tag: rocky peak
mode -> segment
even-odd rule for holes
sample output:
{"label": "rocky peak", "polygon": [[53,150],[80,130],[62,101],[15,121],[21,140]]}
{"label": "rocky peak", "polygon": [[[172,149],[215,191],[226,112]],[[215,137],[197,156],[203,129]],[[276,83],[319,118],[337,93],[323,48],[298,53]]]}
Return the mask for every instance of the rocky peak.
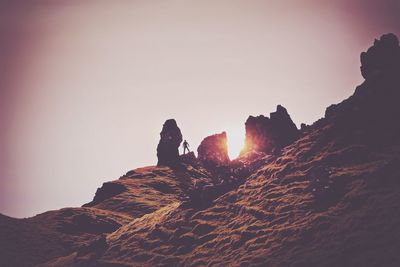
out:
{"label": "rocky peak", "polygon": [[366,80],[357,87],[355,93],[347,99],[338,104],[332,105],[326,109],[325,118],[318,122],[330,126],[335,137],[345,137],[348,142],[354,142],[371,145],[382,146],[385,144],[392,145],[399,140],[400,128],[398,121],[400,114],[400,107],[398,103],[400,96],[400,48],[398,38],[393,34],[385,34],[379,40],[375,40],[373,46],[361,54],[361,71]]}
{"label": "rocky peak", "polygon": [[209,136],[204,139],[199,146],[197,150],[198,154],[198,159],[205,163],[209,163],[218,165],[222,165],[228,163],[229,159],[227,147],[227,137],[226,132],[222,132],[222,133]]}
{"label": "rocky peak", "polygon": [[245,123],[246,132],[245,147],[241,154],[251,151],[263,152],[267,154],[271,154],[275,151],[287,146],[298,138],[300,133],[287,111],[282,105],[278,105],[275,112],[270,113],[270,118],[262,115],[256,117],[250,116]]}
{"label": "rocky peak", "polygon": [[168,119],[163,125],[162,130],[160,134],[160,139],[159,143],[157,147],[158,166],[162,165],[167,166],[176,166],[179,162],[179,147],[182,141],[182,136],[181,132],[174,119]]}
{"label": "rocky peak", "polygon": [[387,72],[391,70],[400,70],[400,50],[399,41],[396,35],[391,33],[380,36],[382,37],[378,40],[376,39],[373,46],[369,48],[366,52],[361,53],[360,57],[361,63],[361,72],[364,78],[367,79],[371,78],[383,72]]}

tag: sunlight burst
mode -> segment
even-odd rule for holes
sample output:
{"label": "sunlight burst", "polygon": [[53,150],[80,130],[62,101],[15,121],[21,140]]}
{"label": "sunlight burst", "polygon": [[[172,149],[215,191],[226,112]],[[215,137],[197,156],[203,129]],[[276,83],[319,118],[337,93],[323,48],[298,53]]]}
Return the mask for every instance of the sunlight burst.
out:
{"label": "sunlight burst", "polygon": [[245,136],[244,129],[240,128],[230,128],[226,130],[227,134],[227,137],[228,153],[231,160],[235,159],[239,156],[240,152],[244,146],[244,142]]}

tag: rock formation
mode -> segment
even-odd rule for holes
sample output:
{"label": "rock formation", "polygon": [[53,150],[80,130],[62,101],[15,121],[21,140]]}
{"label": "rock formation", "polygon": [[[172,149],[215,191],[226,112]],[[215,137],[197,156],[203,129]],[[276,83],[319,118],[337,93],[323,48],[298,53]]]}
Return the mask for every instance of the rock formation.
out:
{"label": "rock formation", "polygon": [[182,141],[182,136],[181,132],[174,119],[168,119],[164,124],[162,130],[160,134],[160,139],[159,143],[157,147],[158,166],[172,166],[170,167],[176,166],[179,162],[179,147]]}
{"label": "rock formation", "polygon": [[245,147],[241,153],[242,154],[252,151],[263,152],[267,154],[271,154],[290,144],[299,137],[300,133],[296,126],[291,119],[286,109],[282,106],[278,104],[276,112],[270,113],[270,118],[262,115],[256,117],[250,116],[245,123],[246,134]]}
{"label": "rock formation", "polygon": [[368,49],[367,52],[363,52],[360,57],[361,61],[361,72],[364,78],[368,79],[382,73],[392,71],[390,70],[400,69],[400,52],[399,41],[396,35],[390,33],[381,36],[379,40],[376,39],[373,46]]}
{"label": "rock formation", "polygon": [[227,147],[227,136],[225,132],[209,136],[204,139],[199,146],[197,150],[198,154],[198,159],[203,162],[212,164],[221,165],[228,163],[229,159]]}
{"label": "rock formation", "polygon": [[352,142],[363,143],[379,146],[385,143],[392,144],[399,141],[400,125],[397,120],[400,116],[400,110],[398,102],[400,98],[400,51],[399,42],[396,36],[392,34],[386,34],[381,37],[380,40],[376,40],[373,46],[361,54],[361,58],[362,64],[361,69],[362,73],[366,80],[358,87],[352,96],[338,104],[332,105],[326,109],[325,116],[325,120],[321,121],[323,125],[330,124],[334,130],[336,136],[344,136]]}

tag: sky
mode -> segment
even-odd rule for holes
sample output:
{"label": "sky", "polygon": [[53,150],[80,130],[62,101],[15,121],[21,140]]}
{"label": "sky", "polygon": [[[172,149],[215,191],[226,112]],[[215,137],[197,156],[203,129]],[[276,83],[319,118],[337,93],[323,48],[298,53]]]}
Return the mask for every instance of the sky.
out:
{"label": "sky", "polygon": [[0,1],[0,213],[15,217],[29,217],[47,210],[79,206],[92,200],[96,189],[104,182],[117,179],[131,169],[156,164],[156,148],[163,122],[167,119],[174,118],[192,149],[196,149],[203,138],[226,130],[231,157],[236,156],[244,140],[244,123],[249,115],[268,115],[280,104],[286,107],[297,126],[303,122],[309,124],[322,117],[327,106],[347,98],[363,80],[359,70],[359,55],[371,45],[374,39],[387,32],[400,33],[400,0],[343,0],[333,1],[313,0],[297,1],[212,0],[62,1],[8,1]]}

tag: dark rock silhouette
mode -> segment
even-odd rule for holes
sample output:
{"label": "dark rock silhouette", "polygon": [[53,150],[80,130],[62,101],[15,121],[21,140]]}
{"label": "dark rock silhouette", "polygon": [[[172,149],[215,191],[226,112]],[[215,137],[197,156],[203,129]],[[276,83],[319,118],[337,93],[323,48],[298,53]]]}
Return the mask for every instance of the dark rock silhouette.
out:
{"label": "dark rock silhouette", "polygon": [[159,143],[157,147],[158,166],[176,166],[179,162],[179,148],[182,141],[182,136],[181,132],[174,119],[168,119],[164,124],[162,130],[160,134],[160,139]]}
{"label": "dark rock silhouette", "polygon": [[271,154],[292,143],[299,137],[300,133],[296,126],[291,119],[286,109],[278,104],[276,112],[270,113],[270,118],[262,115],[256,117],[250,116],[245,123],[246,132],[245,147],[241,153],[242,155],[250,151],[263,152],[267,154]]}
{"label": "dark rock silhouette", "polygon": [[393,144],[399,142],[400,126],[398,120],[400,113],[400,107],[399,103],[400,95],[400,49],[398,40],[396,36],[392,34],[386,34],[374,43],[367,53],[362,53],[361,57],[363,62],[362,65],[363,74],[366,79],[361,85],[357,87],[355,92],[352,96],[340,103],[327,108],[325,114],[325,119],[319,122],[318,128],[329,124],[336,135],[346,137],[347,142],[352,142],[378,146],[386,144]]}
{"label": "dark rock silhouette", "polygon": [[396,35],[390,33],[381,36],[379,40],[376,39],[373,46],[368,49],[367,52],[363,52],[360,57],[361,61],[361,73],[366,80],[382,73],[386,73],[392,70],[396,70],[400,69],[400,52],[399,41]]}
{"label": "dark rock silhouette", "polygon": [[306,123],[301,123],[300,130],[300,131],[302,134],[306,132],[306,131],[310,129],[310,125],[304,124]]}
{"label": "dark rock silhouette", "polygon": [[181,162],[193,165],[193,164],[197,164],[197,159],[193,151],[185,154],[180,155],[180,160]]}
{"label": "dark rock silhouette", "polygon": [[99,203],[107,199],[115,196],[127,190],[125,186],[121,184],[117,183],[105,182],[107,183],[103,183],[102,187],[98,188],[95,194],[95,196],[92,202],[85,204],[84,207],[90,207]]}
{"label": "dark rock silhouette", "polygon": [[227,164],[229,161],[227,146],[227,136],[225,132],[209,136],[204,139],[199,146],[197,150],[198,154],[198,159],[203,162],[211,164],[220,165]]}

